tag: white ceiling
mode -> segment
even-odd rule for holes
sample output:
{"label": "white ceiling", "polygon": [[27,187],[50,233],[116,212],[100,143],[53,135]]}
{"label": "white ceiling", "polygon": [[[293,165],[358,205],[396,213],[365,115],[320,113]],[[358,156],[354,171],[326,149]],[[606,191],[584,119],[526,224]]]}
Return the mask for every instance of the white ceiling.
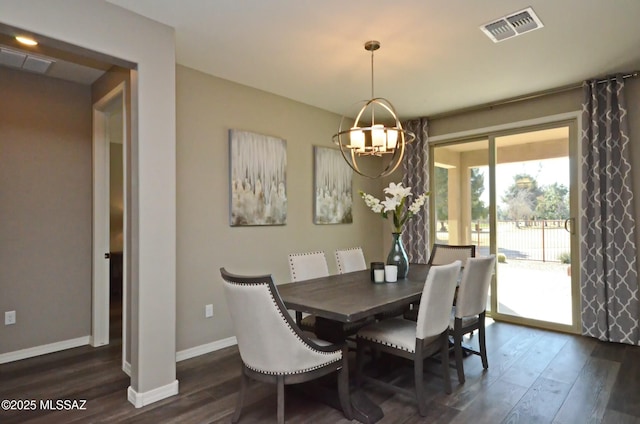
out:
{"label": "white ceiling", "polygon": [[[579,83],[583,80],[619,72],[640,70],[640,0],[394,0],[179,0],[106,0],[111,3],[175,28],[176,38],[176,59],[179,64],[219,77],[341,114],[353,113],[355,102],[371,98],[371,72],[370,53],[364,50],[365,40],[379,40],[383,46],[375,54],[375,95],[391,101],[402,119],[433,115]],[[480,26],[531,6],[543,24],[543,28],[495,44],[480,30]],[[59,71],[65,63],[56,64]]]}
{"label": "white ceiling", "polygon": [[[383,46],[375,53],[375,94],[391,101],[403,119],[431,115],[568,85],[616,72],[640,70],[640,0],[394,0],[214,0],[107,0],[115,4],[175,28],[177,63],[216,76],[342,114],[351,112],[353,103],[371,97],[370,53],[363,49],[365,40],[379,40]],[[545,27],[495,45],[478,27],[531,5]]]}

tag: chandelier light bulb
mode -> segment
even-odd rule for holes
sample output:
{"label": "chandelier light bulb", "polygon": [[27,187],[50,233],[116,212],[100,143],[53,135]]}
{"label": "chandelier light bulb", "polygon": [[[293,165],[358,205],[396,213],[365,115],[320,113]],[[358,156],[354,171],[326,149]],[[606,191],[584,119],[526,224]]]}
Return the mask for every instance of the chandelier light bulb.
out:
{"label": "chandelier light bulb", "polygon": [[365,136],[363,131],[358,127],[352,127],[350,133],[350,145],[349,147],[356,150],[356,152],[364,152],[365,142]]}
{"label": "chandelier light bulb", "polygon": [[372,136],[372,145],[376,151],[384,151],[386,143],[385,142],[385,130],[383,124],[377,124],[372,126],[371,132]]}
{"label": "chandelier light bulb", "polygon": [[387,129],[386,133],[387,135],[387,149],[395,149],[397,145],[398,133],[399,132],[395,129]]}

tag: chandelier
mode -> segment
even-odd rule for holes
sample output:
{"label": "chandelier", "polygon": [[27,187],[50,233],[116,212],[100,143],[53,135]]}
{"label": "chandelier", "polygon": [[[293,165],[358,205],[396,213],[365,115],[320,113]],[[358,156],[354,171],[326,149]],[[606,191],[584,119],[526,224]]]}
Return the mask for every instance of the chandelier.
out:
{"label": "chandelier", "polygon": [[[411,132],[403,129],[392,104],[384,98],[374,96],[374,51],[380,49],[380,41],[367,41],[364,46],[366,50],[371,52],[371,99],[359,103],[363,105],[350,128],[347,122],[351,122],[351,118],[343,116],[337,133],[333,135],[333,142],[339,146],[343,157],[350,167],[359,174],[365,177],[374,179],[386,176],[394,172],[400,164],[403,158],[406,144],[412,142],[416,136]],[[381,172],[376,175],[369,175],[361,167],[357,159],[363,156],[373,156],[380,157],[387,156],[389,160]]]}

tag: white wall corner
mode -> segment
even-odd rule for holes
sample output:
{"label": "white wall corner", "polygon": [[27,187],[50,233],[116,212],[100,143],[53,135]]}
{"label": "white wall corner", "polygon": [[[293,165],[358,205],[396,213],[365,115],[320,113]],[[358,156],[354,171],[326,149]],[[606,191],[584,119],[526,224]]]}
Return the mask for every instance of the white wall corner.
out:
{"label": "white wall corner", "polygon": [[230,346],[237,345],[237,340],[235,336],[224,339],[218,340],[214,342],[209,343],[197,346],[193,348],[183,350],[176,352],[176,362],[178,362],[212,352],[225,348]]}
{"label": "white wall corner", "polygon": [[178,380],[174,380],[172,383],[143,393],[138,393],[130,386],[128,387],[127,396],[129,402],[137,408],[140,408],[158,401],[179,394],[179,384]]}

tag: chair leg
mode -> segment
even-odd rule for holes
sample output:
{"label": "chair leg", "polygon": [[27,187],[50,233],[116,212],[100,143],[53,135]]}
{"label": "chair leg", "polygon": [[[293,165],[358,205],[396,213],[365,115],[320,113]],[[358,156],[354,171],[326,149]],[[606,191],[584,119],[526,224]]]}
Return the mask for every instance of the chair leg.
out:
{"label": "chair leg", "polygon": [[343,413],[346,419],[351,420],[353,419],[353,413],[351,403],[349,385],[348,352],[348,348],[346,345],[343,349],[343,353],[342,368],[338,372],[338,387],[339,397]]}
{"label": "chair leg", "polygon": [[453,336],[454,342],[454,349],[456,365],[459,383],[462,384],[466,381],[465,380],[463,361],[462,340],[463,336],[461,328],[461,320],[456,317],[454,325],[454,332]]}
{"label": "chair leg", "polygon": [[236,409],[234,414],[232,418],[232,423],[236,423],[239,421],[241,413],[243,407],[244,399],[249,380],[249,377],[245,373],[244,364],[241,373],[241,385],[239,393],[237,399]]}
{"label": "chair leg", "polygon": [[445,393],[450,394],[452,391],[449,370],[449,342],[448,331],[445,331],[440,338],[442,339],[441,346],[441,361],[442,365],[443,377],[445,389]]}
{"label": "chair leg", "polygon": [[419,414],[422,416],[427,416],[427,407],[425,399],[424,387],[423,364],[423,359],[422,350],[420,346],[418,346],[414,355],[414,381]]}
{"label": "chair leg", "polygon": [[484,369],[488,369],[488,363],[486,347],[485,330],[485,312],[479,315],[479,343],[480,353],[482,364]]}
{"label": "chair leg", "polygon": [[277,379],[277,424],[284,424],[284,410],[285,406],[284,395],[284,376],[278,376]]}

